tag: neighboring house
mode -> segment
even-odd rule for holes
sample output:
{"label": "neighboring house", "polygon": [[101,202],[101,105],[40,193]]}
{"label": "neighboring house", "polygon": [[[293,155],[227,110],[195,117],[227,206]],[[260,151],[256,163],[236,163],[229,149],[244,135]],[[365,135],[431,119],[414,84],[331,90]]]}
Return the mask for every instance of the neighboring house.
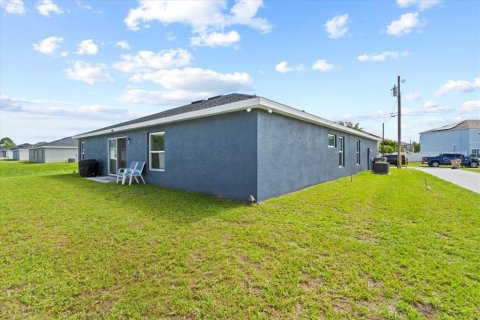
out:
{"label": "neighboring house", "polygon": [[33,147],[32,146],[32,144],[26,143],[18,145],[15,145],[17,146],[11,148],[12,154],[12,159],[15,160],[28,161],[29,159],[29,148]]}
{"label": "neighboring house", "polygon": [[423,154],[436,155],[442,153],[461,153],[467,155],[473,154],[480,157],[480,120],[466,120],[461,122],[456,123],[433,129],[420,133],[420,140],[421,150]]}
{"label": "neighboring house", "polygon": [[44,163],[51,162],[73,162],[77,161],[78,155],[78,142],[76,139],[72,139],[72,137],[65,138],[48,143],[44,142],[38,143],[33,146],[29,149],[29,161],[34,162],[40,162]]}
{"label": "neighboring house", "polygon": [[0,149],[0,159],[12,159],[13,157],[13,153],[11,149],[12,148],[4,148]]}
{"label": "neighboring house", "polygon": [[246,201],[251,194],[259,201],[320,183],[360,172],[369,168],[371,158],[376,155],[379,138],[363,131],[357,131],[291,107],[257,96],[241,94],[230,94],[193,102],[187,105],[75,136],[79,141],[79,148],[84,159],[95,159],[100,161],[100,175],[115,175],[120,167],[127,167],[130,161],[142,160],[147,162],[144,175],[147,182],[185,190],[207,193],[222,197]]}

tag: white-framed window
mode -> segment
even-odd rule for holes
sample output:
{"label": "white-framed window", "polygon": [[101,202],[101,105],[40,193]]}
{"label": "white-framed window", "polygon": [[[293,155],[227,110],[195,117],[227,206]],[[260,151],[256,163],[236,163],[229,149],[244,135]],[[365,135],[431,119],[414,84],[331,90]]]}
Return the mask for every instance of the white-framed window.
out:
{"label": "white-framed window", "polygon": [[356,164],[359,165],[360,163],[360,158],[361,160],[360,153],[360,141],[358,138],[356,141]]}
{"label": "white-framed window", "polygon": [[480,149],[476,148],[478,149],[472,149],[472,154],[476,157],[480,157]]}
{"label": "white-framed window", "polygon": [[155,133],[149,133],[149,169],[153,171],[165,171],[165,136],[164,132],[157,132]]}
{"label": "white-framed window", "polygon": [[80,156],[80,160],[84,160],[85,156],[85,142],[81,142],[80,145],[80,151],[81,149]]}
{"label": "white-framed window", "polygon": [[345,165],[345,158],[344,154],[345,148],[344,138],[345,137],[341,136],[338,138],[339,154],[338,152],[339,158],[339,167],[344,167]]}
{"label": "white-framed window", "polygon": [[331,148],[335,148],[336,146],[336,135],[332,134],[328,134],[328,147]]}

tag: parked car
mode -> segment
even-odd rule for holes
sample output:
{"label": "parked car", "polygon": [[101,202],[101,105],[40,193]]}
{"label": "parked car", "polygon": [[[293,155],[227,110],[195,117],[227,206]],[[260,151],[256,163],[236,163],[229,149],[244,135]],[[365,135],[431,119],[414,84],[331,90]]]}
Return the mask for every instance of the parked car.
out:
{"label": "parked car", "polygon": [[441,165],[452,165],[451,160],[461,160],[461,166],[468,166],[474,168],[478,168],[480,161],[480,159],[475,157],[469,157],[462,154],[454,153],[444,153],[437,156],[429,157],[423,157],[421,162],[427,164],[431,167],[437,167]]}
{"label": "parked car", "polygon": [[[384,155],[382,156],[387,158],[387,162],[391,164],[389,165],[396,166],[397,166],[397,162],[398,156],[397,154],[391,154],[387,155]],[[401,155],[402,159],[402,165],[408,165],[408,158],[403,154]]]}

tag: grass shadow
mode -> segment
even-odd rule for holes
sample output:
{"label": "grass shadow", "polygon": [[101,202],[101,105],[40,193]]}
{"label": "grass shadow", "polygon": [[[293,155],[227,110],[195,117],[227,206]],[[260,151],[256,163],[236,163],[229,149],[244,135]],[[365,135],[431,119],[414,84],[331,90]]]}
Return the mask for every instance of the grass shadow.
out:
{"label": "grass shadow", "polygon": [[104,183],[88,180],[80,177],[76,174],[59,174],[41,177],[50,180],[54,180],[63,185],[72,187],[72,192],[75,193],[77,198],[85,198],[85,201],[93,201],[100,206],[107,206],[111,204],[113,210],[118,209],[142,215],[153,219],[160,218],[165,218],[180,223],[192,223],[207,218],[222,214],[227,211],[245,207],[245,204],[226,199],[222,199],[206,194],[169,188],[157,185],[145,184],[120,185],[115,183]]}

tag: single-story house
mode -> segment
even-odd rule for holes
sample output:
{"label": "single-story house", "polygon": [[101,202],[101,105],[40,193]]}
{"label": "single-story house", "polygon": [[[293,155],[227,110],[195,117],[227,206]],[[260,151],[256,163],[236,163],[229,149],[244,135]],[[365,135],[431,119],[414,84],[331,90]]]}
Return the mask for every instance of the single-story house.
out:
{"label": "single-story house", "polygon": [[136,160],[146,161],[144,176],[147,182],[180,189],[207,193],[222,197],[245,201],[252,195],[259,201],[369,169],[371,158],[377,154],[377,145],[381,138],[362,131],[355,130],[259,96],[234,93],[193,102],[187,105],[78,135],[79,147],[82,159],[95,159],[100,162],[100,175],[115,175],[118,169],[127,167],[130,162]]}
{"label": "single-story house", "polygon": [[0,151],[0,159],[13,159],[13,153],[11,149],[12,148],[1,148]]}
{"label": "single-story house", "polygon": [[32,144],[28,143],[24,143],[11,148],[12,154],[12,160],[28,161],[29,159],[29,148],[33,147],[32,146]]}
{"label": "single-story house", "polygon": [[461,153],[465,155],[471,155],[480,156],[480,120],[476,119],[471,120],[466,120],[448,125],[426,131],[420,133],[420,142],[422,153],[425,154],[436,155],[442,153]]}
{"label": "single-story house", "polygon": [[36,144],[29,149],[29,162],[40,162],[44,163],[51,162],[76,162],[78,158],[78,142],[76,139],[72,139],[72,137],[68,137],[48,143],[44,142]]}

